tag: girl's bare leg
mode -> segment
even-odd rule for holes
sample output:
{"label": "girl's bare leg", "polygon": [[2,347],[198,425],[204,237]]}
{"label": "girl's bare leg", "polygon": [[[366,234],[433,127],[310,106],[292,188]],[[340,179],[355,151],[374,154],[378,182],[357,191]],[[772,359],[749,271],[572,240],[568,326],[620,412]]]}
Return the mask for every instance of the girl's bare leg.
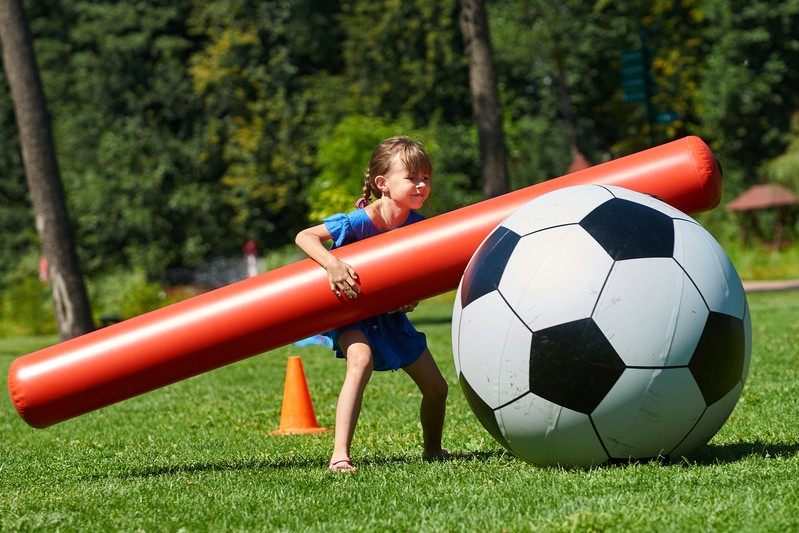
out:
{"label": "girl's bare leg", "polygon": [[346,355],[347,359],[347,369],[344,383],[337,402],[334,444],[334,448],[331,458],[331,464],[349,457],[354,432],[360,412],[365,388],[371,376],[373,369],[372,353],[369,345],[363,334],[359,331],[352,330],[343,332],[339,339],[339,345]]}
{"label": "girl's bare leg", "polygon": [[446,400],[448,392],[448,386],[436,364],[429,350],[425,350],[418,360],[404,369],[417,385],[422,395],[422,400],[420,410],[420,418],[423,434],[423,457],[428,458],[438,457],[445,453],[442,447],[442,437],[446,408]]}

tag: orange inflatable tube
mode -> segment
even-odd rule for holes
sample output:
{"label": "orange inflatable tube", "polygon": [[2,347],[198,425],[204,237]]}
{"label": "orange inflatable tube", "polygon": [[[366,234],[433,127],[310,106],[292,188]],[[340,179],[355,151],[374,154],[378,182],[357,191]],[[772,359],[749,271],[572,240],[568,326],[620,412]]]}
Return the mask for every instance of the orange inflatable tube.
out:
{"label": "orange inflatable tube", "polygon": [[454,289],[474,251],[495,226],[520,206],[549,191],[580,184],[610,184],[652,194],[690,214],[717,206],[721,195],[721,170],[707,145],[698,137],[688,137],[429,219],[413,225],[340,248],[334,252],[358,271],[363,294],[354,301],[340,301],[330,291],[325,271],[309,258],[17,358],[9,369],[8,386],[14,406],[22,418],[33,427],[42,428],[140,394],[346,324]]}

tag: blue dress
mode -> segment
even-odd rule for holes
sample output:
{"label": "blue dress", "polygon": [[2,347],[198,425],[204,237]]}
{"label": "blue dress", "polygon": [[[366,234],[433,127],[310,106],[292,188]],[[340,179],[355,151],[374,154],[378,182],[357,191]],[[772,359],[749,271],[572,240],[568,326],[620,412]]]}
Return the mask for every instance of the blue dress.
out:
{"label": "blue dress", "polygon": [[[396,370],[405,367],[416,361],[427,348],[426,336],[415,329],[403,312],[386,313],[332,330],[326,333],[334,343],[334,351],[337,358],[346,358],[338,343],[341,333],[348,330],[359,330],[364,334],[370,345],[373,355],[374,371]],[[358,209],[347,214],[336,214],[323,220],[334,241],[331,250],[381,233],[374,225],[364,209]],[[423,216],[411,211],[403,226],[423,220]]]}

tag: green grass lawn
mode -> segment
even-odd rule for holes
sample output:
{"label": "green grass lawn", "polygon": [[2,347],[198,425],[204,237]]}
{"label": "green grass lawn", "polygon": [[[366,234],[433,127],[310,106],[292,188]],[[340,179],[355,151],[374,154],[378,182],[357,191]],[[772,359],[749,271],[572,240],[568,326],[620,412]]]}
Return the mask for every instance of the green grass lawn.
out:
{"label": "green grass lawn", "polygon": [[[270,437],[279,422],[287,356],[301,355],[320,426],[331,427],[345,365],[322,347],[285,347],[41,430],[30,429],[17,415],[6,393],[0,411],[0,531],[316,531],[780,531],[799,529],[799,349],[799,293],[750,294],[754,337],[752,363],[746,387],[731,418],[709,445],[688,460],[666,465],[655,462],[574,470],[534,467],[506,453],[475,420],[456,382],[450,344],[451,294],[423,302],[412,318],[427,333],[431,348],[451,386],[444,445],[457,455],[453,461],[429,464],[422,461],[417,392],[404,372],[376,374],[369,386],[352,453],[361,470],[353,475],[334,475],[325,470],[332,444],[332,432],[311,436]],[[53,342],[53,338],[0,339],[0,364],[5,376],[12,359]]]}

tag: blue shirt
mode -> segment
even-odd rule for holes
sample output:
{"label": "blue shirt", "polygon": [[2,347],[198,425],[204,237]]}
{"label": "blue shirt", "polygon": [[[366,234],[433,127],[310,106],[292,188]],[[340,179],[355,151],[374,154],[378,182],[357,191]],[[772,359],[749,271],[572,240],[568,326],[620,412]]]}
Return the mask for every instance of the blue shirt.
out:
{"label": "blue shirt", "polygon": [[[427,348],[426,338],[424,334],[416,330],[403,312],[386,313],[335,329],[325,334],[333,340],[334,345],[333,350],[338,358],[346,358],[338,343],[341,333],[350,330],[360,330],[368,340],[372,353],[375,371],[394,370],[407,366],[416,361]],[[383,233],[375,227],[364,209],[358,209],[347,214],[337,214],[327,218],[323,222],[334,240],[331,250]],[[424,216],[412,211],[401,227],[424,220]]]}

